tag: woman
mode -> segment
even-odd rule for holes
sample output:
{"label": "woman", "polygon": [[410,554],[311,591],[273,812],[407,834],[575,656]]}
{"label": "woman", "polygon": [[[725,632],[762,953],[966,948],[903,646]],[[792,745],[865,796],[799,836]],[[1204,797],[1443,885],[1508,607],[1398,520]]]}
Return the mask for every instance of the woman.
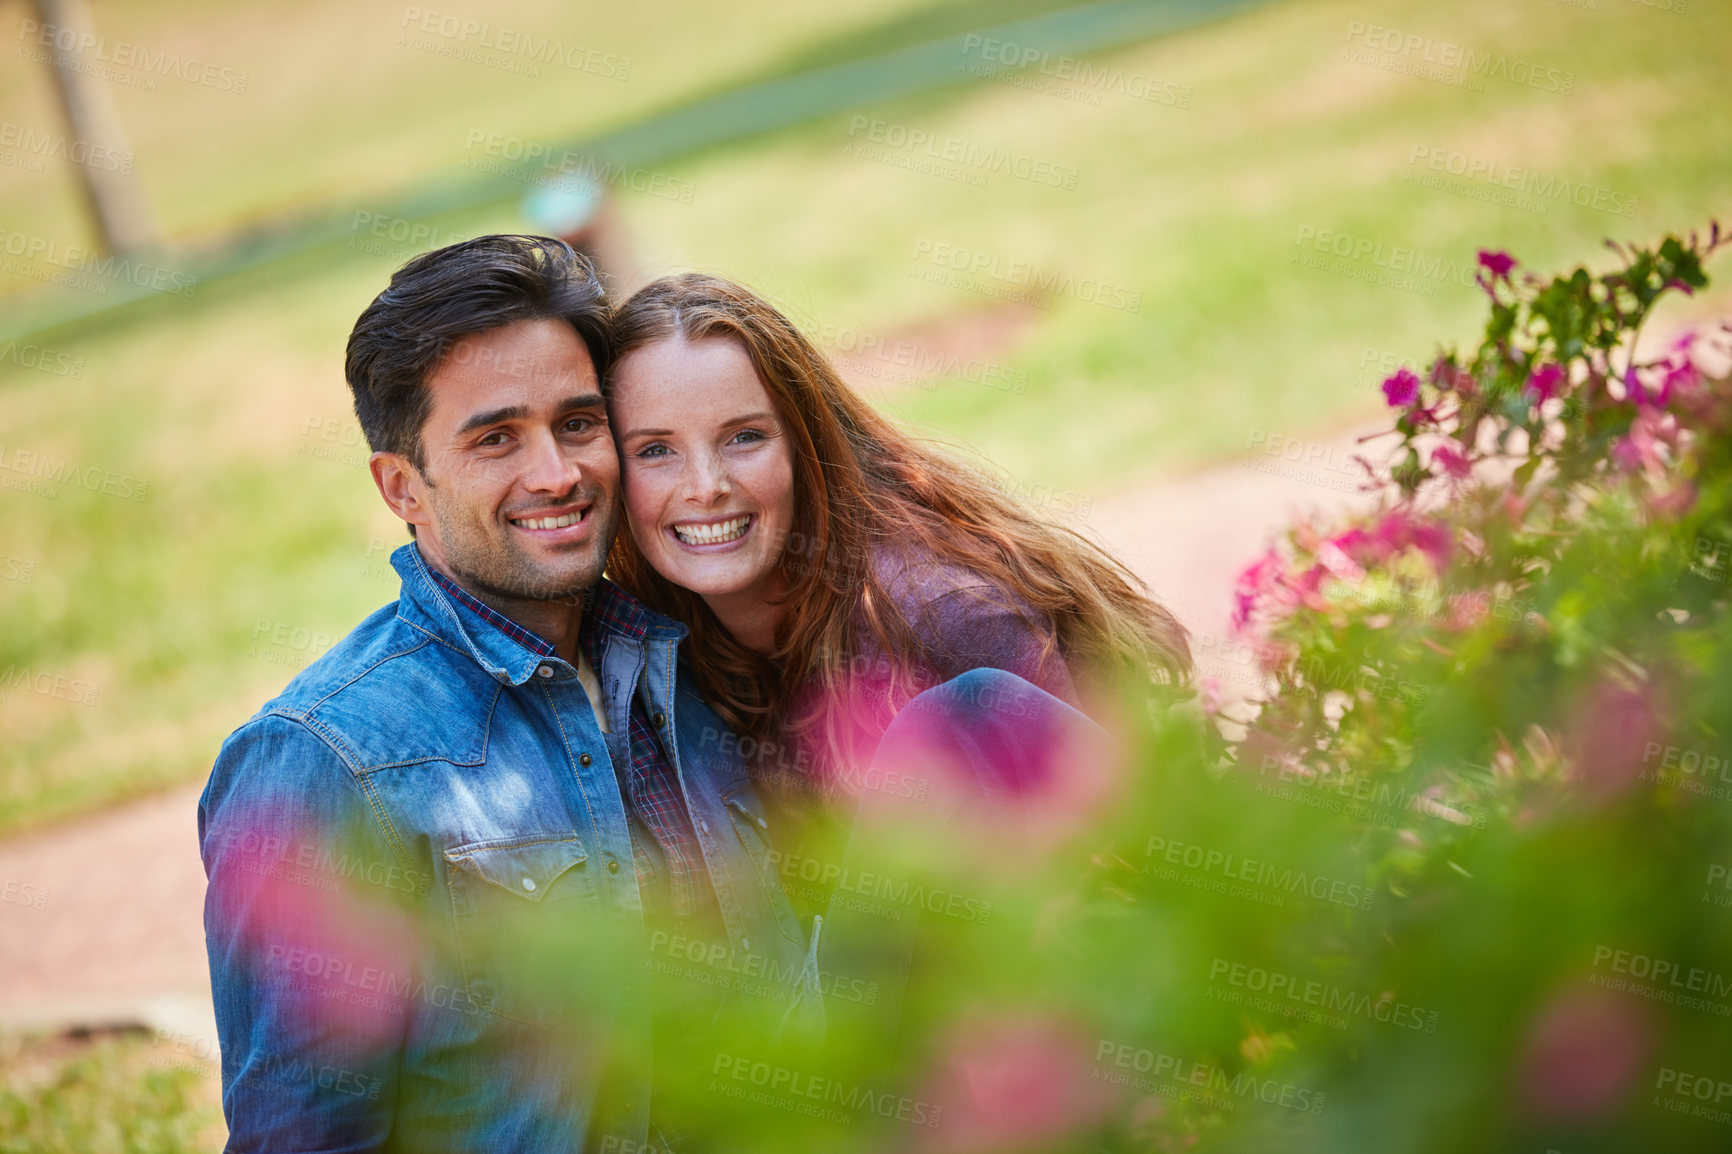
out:
{"label": "woman", "polygon": [[1008,671],[1050,697],[1086,709],[1131,686],[1184,696],[1191,666],[1185,631],[1127,570],[1085,539],[1024,509],[980,470],[904,434],[857,395],[785,316],[750,291],[716,276],[688,274],[663,278],[637,292],[618,310],[609,400],[631,533],[617,536],[609,572],[649,606],[692,627],[686,651],[708,702],[748,744],[757,745],[759,783],[786,805],[796,790],[858,794],[886,728],[916,695],[979,668]]}

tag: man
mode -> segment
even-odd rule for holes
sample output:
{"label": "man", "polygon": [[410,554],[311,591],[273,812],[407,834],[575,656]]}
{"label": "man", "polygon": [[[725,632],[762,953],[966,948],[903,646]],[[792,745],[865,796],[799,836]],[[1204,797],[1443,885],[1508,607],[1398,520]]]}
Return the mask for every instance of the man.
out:
{"label": "man", "polygon": [[819,1013],[815,955],[779,886],[763,835],[763,811],[716,717],[688,690],[675,658],[685,627],[650,613],[601,576],[618,520],[618,462],[599,382],[609,355],[608,308],[591,271],[558,240],[491,235],[426,254],[405,265],[360,317],[348,343],[347,374],[379,494],[414,537],[391,558],[403,581],[399,600],[371,615],[225,742],[199,806],[199,832],[207,875],[206,928],[222,1053],[223,1097],[232,1150],[634,1150],[662,1147],[651,1099],[651,1003],[644,952],[650,939],[709,942],[782,981],[775,1001],[808,1026]]}

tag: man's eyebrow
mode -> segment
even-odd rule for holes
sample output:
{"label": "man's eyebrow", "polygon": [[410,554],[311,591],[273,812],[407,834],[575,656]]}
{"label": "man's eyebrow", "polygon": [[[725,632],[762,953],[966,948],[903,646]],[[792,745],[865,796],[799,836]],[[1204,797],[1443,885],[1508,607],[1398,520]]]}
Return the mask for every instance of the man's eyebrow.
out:
{"label": "man's eyebrow", "polygon": [[460,437],[483,427],[510,420],[520,420],[530,415],[527,406],[515,405],[475,414],[465,421],[456,431],[456,436]]}
{"label": "man's eyebrow", "polygon": [[[456,430],[455,436],[461,437],[478,429],[505,421],[522,420],[531,416],[530,410],[525,405],[515,405],[474,414]],[[603,407],[605,403],[599,392],[570,395],[559,402],[556,411],[563,413],[581,409]]]}

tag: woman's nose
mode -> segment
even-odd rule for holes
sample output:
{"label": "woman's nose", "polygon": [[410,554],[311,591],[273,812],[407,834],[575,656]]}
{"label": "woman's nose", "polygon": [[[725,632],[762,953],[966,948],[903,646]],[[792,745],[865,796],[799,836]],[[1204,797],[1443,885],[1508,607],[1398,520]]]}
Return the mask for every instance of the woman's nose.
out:
{"label": "woman's nose", "polygon": [[726,497],[731,491],[731,481],[725,464],[717,453],[695,454],[687,473],[687,498],[702,504],[712,504]]}

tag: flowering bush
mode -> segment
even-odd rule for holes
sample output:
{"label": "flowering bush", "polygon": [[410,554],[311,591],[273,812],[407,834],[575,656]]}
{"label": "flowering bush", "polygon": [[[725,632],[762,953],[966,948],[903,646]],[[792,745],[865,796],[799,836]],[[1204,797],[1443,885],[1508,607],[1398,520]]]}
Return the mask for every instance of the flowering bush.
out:
{"label": "flowering bush", "polygon": [[[1597,277],[1582,268],[1560,277],[1515,276],[1516,261],[1504,253],[1481,252],[1479,282],[1491,305],[1484,340],[1469,357],[1446,351],[1420,376],[1404,368],[1383,383],[1398,441],[1381,469],[1361,459],[1384,499],[1371,514],[1337,526],[1302,524],[1242,575],[1236,590],[1235,624],[1276,688],[1243,746],[1248,765],[1317,781],[1388,780],[1457,816],[1494,809],[1506,814],[1576,796],[1618,794],[1654,775],[1642,758],[1651,743],[1708,741],[1721,729],[1691,712],[1725,623],[1727,565],[1732,539],[1727,503],[1732,392],[1727,389],[1725,332],[1680,334],[1658,357],[1642,359],[1636,343],[1656,303],[1669,292],[1691,293],[1707,284],[1702,262],[1722,241],[1717,227],[1705,238],[1668,238],[1653,251],[1619,249],[1623,267]],[[1405,832],[1388,845],[1391,870],[1436,843]]]}
{"label": "flowering bush", "polygon": [[[1659,300],[1702,288],[1719,232],[1618,253],[1614,271],[1536,278],[1500,252],[1480,256],[1490,316],[1481,345],[1383,382],[1395,423],[1364,461],[1375,507],[1338,523],[1302,522],[1241,576],[1235,623],[1268,688],[1249,716],[1216,715],[1232,742],[1172,718],[1146,727],[1117,795],[1059,850],[1007,868],[967,838],[915,840],[877,858],[898,863],[874,879],[922,894],[915,964],[871,988],[895,1006],[893,1027],[851,1024],[847,999],[834,998],[827,1055],[761,1060],[767,1106],[713,1119],[739,1148],[994,1151],[1674,1150],[1724,1148],[1732,1136],[1732,649],[1732,389],[1725,332],[1682,334],[1649,357],[1637,341]],[[820,1122],[782,1085],[874,1106]],[[907,940],[909,919],[886,921],[884,941]]]}

